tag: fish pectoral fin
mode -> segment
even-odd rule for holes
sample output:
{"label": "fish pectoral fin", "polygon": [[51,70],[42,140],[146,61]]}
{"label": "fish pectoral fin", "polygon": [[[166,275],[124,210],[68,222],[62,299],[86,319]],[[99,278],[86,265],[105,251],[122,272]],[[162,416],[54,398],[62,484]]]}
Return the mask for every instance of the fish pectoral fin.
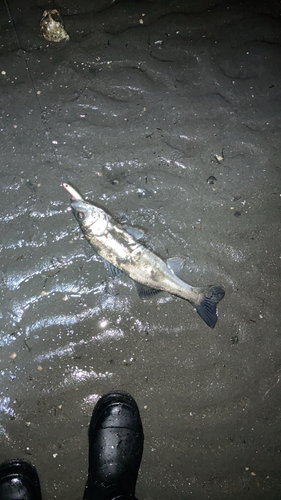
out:
{"label": "fish pectoral fin", "polygon": [[116,267],[110,263],[108,261],[104,260],[104,264],[106,268],[112,277],[114,278],[124,273],[123,272],[123,271]]}
{"label": "fish pectoral fin", "polygon": [[138,228],[131,226],[126,225],[128,224],[123,224],[122,226],[127,232],[128,233],[137,240],[143,239],[145,234],[144,231]]}
{"label": "fish pectoral fin", "polygon": [[161,292],[163,290],[152,288],[150,287],[135,281],[135,283],[139,297],[143,299],[151,297]]}
{"label": "fish pectoral fin", "polygon": [[166,260],[166,262],[176,276],[179,277],[181,276],[185,261],[186,260],[182,257],[178,256],[170,258]]}

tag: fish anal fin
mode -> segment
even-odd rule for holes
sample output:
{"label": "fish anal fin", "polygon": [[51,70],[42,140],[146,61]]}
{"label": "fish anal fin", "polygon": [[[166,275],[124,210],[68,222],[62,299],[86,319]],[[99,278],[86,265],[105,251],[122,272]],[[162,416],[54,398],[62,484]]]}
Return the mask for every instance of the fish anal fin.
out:
{"label": "fish anal fin", "polygon": [[179,277],[181,276],[185,261],[185,260],[183,257],[177,256],[175,257],[173,257],[166,260],[167,264],[171,269],[177,277]]}
{"label": "fish anal fin", "polygon": [[141,297],[139,298],[145,299],[154,296],[162,291],[162,290],[149,287],[150,286],[147,286],[135,281],[135,284],[137,289],[138,295]]}

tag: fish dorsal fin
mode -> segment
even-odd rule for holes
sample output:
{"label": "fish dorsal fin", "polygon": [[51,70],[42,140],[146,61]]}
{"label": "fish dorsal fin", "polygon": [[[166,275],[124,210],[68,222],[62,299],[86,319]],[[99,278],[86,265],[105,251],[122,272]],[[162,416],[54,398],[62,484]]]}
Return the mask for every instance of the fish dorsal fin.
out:
{"label": "fish dorsal fin", "polygon": [[139,297],[143,299],[151,297],[161,292],[162,290],[149,287],[150,286],[147,286],[135,281],[135,283]]}
{"label": "fish dorsal fin", "polygon": [[180,277],[184,266],[185,259],[181,257],[177,256],[175,257],[173,257],[166,260],[167,264],[171,269],[176,276],[179,277]]}

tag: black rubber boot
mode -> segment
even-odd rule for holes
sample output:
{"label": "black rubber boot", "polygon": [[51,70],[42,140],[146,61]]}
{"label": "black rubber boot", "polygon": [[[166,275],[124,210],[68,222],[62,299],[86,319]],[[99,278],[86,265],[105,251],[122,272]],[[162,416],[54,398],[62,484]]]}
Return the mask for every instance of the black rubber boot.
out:
{"label": "black rubber boot", "polygon": [[120,392],[113,392],[102,397],[95,406],[91,420],[89,431],[89,464],[88,479],[84,495],[84,500],[108,500],[117,499],[134,498],[137,478],[142,456],[144,435],[138,407],[133,397],[126,393]]}
{"label": "black rubber boot", "polygon": [[23,460],[13,460],[11,461],[5,462],[0,465],[0,500],[41,500],[40,482],[35,468],[27,462]]}

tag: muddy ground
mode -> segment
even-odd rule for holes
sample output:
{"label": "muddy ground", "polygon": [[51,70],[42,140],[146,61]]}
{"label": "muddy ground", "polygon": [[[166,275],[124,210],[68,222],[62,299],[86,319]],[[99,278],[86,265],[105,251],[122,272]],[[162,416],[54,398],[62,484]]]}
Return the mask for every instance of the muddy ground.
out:
{"label": "muddy ground", "polygon": [[[34,463],[41,478],[43,499],[75,500],[82,497],[87,473],[87,430],[92,410],[99,396],[115,388],[129,391],[138,401],[145,431],[145,448],[136,492],[140,500],[202,499],[281,500],[280,388],[280,224],[281,2],[193,1],[115,2],[10,0],[0,5],[0,108],[1,194],[1,322],[0,461],[20,456]],[[121,222],[145,231],[144,242],[164,259],[178,254],[186,258],[182,278],[193,285],[222,284],[227,294],[218,307],[219,319],[214,331],[207,327],[188,302],[164,293],[143,302],[138,296],[133,282],[125,276],[113,280],[80,232],[69,208],[69,196],[61,186],[62,181],[72,182],[87,198],[102,205]],[[45,40],[38,29],[44,9],[58,8],[71,40],[57,43]]]}

